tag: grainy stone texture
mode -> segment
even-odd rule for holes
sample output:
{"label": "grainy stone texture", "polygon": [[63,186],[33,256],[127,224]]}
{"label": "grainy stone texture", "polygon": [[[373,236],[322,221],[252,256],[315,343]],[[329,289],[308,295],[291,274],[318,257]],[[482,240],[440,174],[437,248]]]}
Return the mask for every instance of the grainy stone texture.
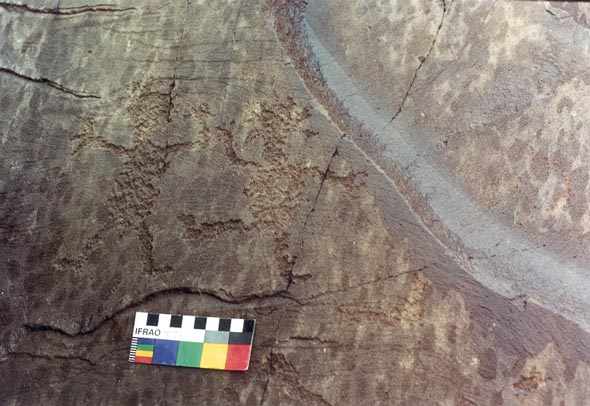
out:
{"label": "grainy stone texture", "polygon": [[478,280],[507,296],[523,295],[589,328],[590,290],[587,267],[589,257],[588,200],[587,96],[590,31],[586,22],[590,7],[580,2],[536,2],[484,1],[465,4],[450,1],[430,2],[354,2],[350,9],[347,2],[311,2],[302,21],[312,51],[296,53],[317,58],[317,66],[305,69],[320,82],[325,81],[324,98],[345,120],[360,123],[368,136],[355,140],[398,184],[409,183],[406,192],[412,206],[439,240],[449,247],[463,267],[471,270]]}
{"label": "grainy stone texture", "polygon": [[[531,14],[525,5],[491,4],[487,6],[393,1],[382,7],[355,5],[328,13],[296,2],[228,1],[125,1],[95,4],[63,0],[0,4],[0,151],[0,403],[5,404],[347,404],[557,404],[583,404],[590,396],[590,336],[573,322],[520,296],[508,298],[475,279],[460,258],[461,245],[442,238],[428,201],[412,190],[412,172],[388,163],[369,129],[347,112],[325,80],[306,36],[305,24],[313,26],[334,57],[351,62],[350,71],[370,101],[412,134],[428,134],[440,122],[440,139],[419,139],[426,149],[445,141],[448,151],[438,157],[485,209],[501,200],[495,179],[530,172],[517,159],[502,165],[488,156],[487,147],[504,157],[513,151],[510,130],[531,136],[524,141],[542,157],[551,144],[533,134],[542,126],[547,137],[558,137],[560,122],[570,125],[568,136],[583,145],[582,130],[559,115],[582,109],[584,92],[559,71],[543,70],[559,89],[559,99],[537,101],[556,107],[546,124],[532,118],[503,118],[505,103],[493,114],[483,108],[485,93],[462,97],[463,83],[436,84],[444,75],[432,60],[442,61],[462,72],[468,64],[454,54],[463,44],[445,45],[440,34],[454,28],[447,38],[467,36],[459,23],[444,26],[444,19],[456,18],[490,43],[499,39],[469,19],[474,12],[486,21],[501,21],[518,35],[528,32],[524,18],[533,15],[539,30],[559,24],[562,35],[585,36],[572,21],[585,22],[583,11],[561,4]],[[127,358],[135,310],[173,313],[249,317],[258,319],[250,370],[238,373],[128,364]],[[544,231],[585,243],[584,223],[547,223],[546,210],[524,209],[532,238]],[[427,117],[444,117],[448,105],[467,122],[473,105],[480,106],[481,123],[497,140],[480,144],[483,132],[470,133],[454,120],[428,121]],[[479,87],[512,66],[497,54],[494,65],[482,63]],[[516,208],[542,186],[532,181],[503,206]],[[516,104],[528,104],[530,89],[512,93],[515,85],[506,89]],[[583,153],[564,152],[564,159],[573,159],[584,173]],[[354,35],[364,25],[381,29],[380,35]],[[527,46],[528,59],[555,54]],[[472,162],[482,162],[494,175],[481,177]],[[555,165],[540,164],[533,167],[555,177]],[[523,81],[539,79],[533,72],[520,72]],[[405,55],[385,46],[397,40]],[[358,45],[375,41],[383,45],[360,49]],[[542,66],[563,66],[558,57]],[[496,127],[490,117],[513,127]],[[365,70],[360,62],[377,61]],[[444,138],[454,130],[460,139]]]}

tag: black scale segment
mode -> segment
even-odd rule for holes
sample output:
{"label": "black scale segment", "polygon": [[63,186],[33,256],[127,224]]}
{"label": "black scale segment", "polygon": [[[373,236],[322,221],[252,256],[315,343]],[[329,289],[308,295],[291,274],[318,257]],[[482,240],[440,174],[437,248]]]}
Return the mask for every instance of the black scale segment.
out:
{"label": "black scale segment", "polygon": [[244,333],[253,333],[254,329],[255,320],[249,319],[244,321],[244,325],[243,330]]}
{"label": "black scale segment", "polygon": [[182,326],[182,322],[183,316],[179,315],[172,315],[171,318],[170,323],[170,327],[174,327],[179,328]]}
{"label": "black scale segment", "polygon": [[206,326],[207,318],[205,317],[196,317],[195,319],[194,328],[196,329],[200,329],[204,330]]}
{"label": "black scale segment", "polygon": [[147,319],[147,323],[145,323],[149,326],[158,326],[159,316],[159,314],[155,314],[149,313]]}
{"label": "black scale segment", "polygon": [[220,319],[219,323],[219,327],[218,331],[230,331],[231,321],[231,319]]}
{"label": "black scale segment", "polygon": [[231,332],[230,331],[228,344],[251,344],[252,342],[252,334],[251,332],[247,333],[243,333]]}

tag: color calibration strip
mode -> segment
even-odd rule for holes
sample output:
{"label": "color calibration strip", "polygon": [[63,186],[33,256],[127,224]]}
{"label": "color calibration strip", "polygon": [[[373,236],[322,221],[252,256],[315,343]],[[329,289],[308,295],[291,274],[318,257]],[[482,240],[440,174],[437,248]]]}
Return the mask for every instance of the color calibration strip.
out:
{"label": "color calibration strip", "polygon": [[243,371],[248,369],[255,326],[255,320],[245,319],[187,316],[154,313],[136,312],[135,320],[129,358],[129,362],[152,364],[167,365],[226,370]]}

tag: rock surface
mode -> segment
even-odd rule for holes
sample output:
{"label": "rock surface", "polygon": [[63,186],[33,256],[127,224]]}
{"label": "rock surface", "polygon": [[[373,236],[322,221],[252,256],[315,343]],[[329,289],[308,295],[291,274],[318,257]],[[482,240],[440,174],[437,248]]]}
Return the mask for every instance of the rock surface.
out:
{"label": "rock surface", "polygon": [[[491,3],[487,6],[393,1],[382,7],[312,4],[247,0],[204,2],[123,1],[91,5],[74,0],[32,1],[0,4],[0,123],[0,327],[0,403],[5,404],[360,404],[581,404],[590,397],[590,337],[582,325],[587,318],[565,299],[557,309],[536,304],[527,292],[508,298],[464,260],[468,245],[453,240],[448,217],[439,216],[435,202],[421,195],[419,174],[395,161],[396,137],[384,149],[381,135],[343,102],[309,36],[314,34],[342,70],[355,80],[370,107],[395,120],[393,128],[429,153],[424,156],[444,168],[479,207],[507,224],[521,214],[526,241],[561,241],[568,253],[586,258],[585,208],[569,222],[535,206],[534,200],[572,212],[586,203],[584,150],[571,152],[568,137],[584,146],[583,89],[578,86],[588,47],[585,11],[568,4]],[[132,322],[136,310],[160,312],[257,318],[257,329],[249,371],[242,373],[137,365],[127,363]],[[528,33],[525,18],[533,16],[535,29],[554,33],[556,43],[525,47],[526,38],[497,49],[490,45],[504,41],[499,32]],[[558,175],[570,178],[577,197],[559,204]],[[487,83],[501,83],[516,70],[521,81],[500,89]],[[517,291],[526,284],[525,270],[514,267]],[[400,39],[402,52],[385,46]],[[482,39],[466,46],[472,31]],[[524,187],[509,183],[521,176]],[[577,48],[560,47],[574,40]],[[381,30],[372,35],[365,27]]]}
{"label": "rock surface", "polygon": [[[365,138],[356,140],[398,183],[408,182],[418,201],[412,207],[444,245],[451,248],[457,260],[485,285],[507,296],[524,295],[590,329],[590,282],[587,269],[589,246],[587,224],[588,184],[585,82],[589,79],[585,68],[590,62],[590,32],[584,24],[588,7],[576,4],[529,2],[481,2],[465,7],[448,2],[420,2],[362,3],[350,13],[337,2],[315,2],[307,8],[303,25],[318,65],[315,74],[324,79],[333,96],[330,105],[339,104],[349,120],[360,122],[374,145],[367,147]],[[396,46],[390,36],[415,46]],[[380,62],[367,64],[366,59]]]}

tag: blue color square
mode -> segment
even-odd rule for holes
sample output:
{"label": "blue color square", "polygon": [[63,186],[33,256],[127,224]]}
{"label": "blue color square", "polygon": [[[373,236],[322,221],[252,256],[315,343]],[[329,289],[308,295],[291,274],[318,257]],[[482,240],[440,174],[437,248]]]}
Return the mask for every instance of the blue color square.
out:
{"label": "blue color square", "polygon": [[154,342],[157,340],[150,338],[137,338],[138,342],[136,343],[141,344],[154,345]]}
{"label": "blue color square", "polygon": [[152,360],[152,364],[175,365],[178,351],[179,341],[165,340],[155,340],[153,357]]}

